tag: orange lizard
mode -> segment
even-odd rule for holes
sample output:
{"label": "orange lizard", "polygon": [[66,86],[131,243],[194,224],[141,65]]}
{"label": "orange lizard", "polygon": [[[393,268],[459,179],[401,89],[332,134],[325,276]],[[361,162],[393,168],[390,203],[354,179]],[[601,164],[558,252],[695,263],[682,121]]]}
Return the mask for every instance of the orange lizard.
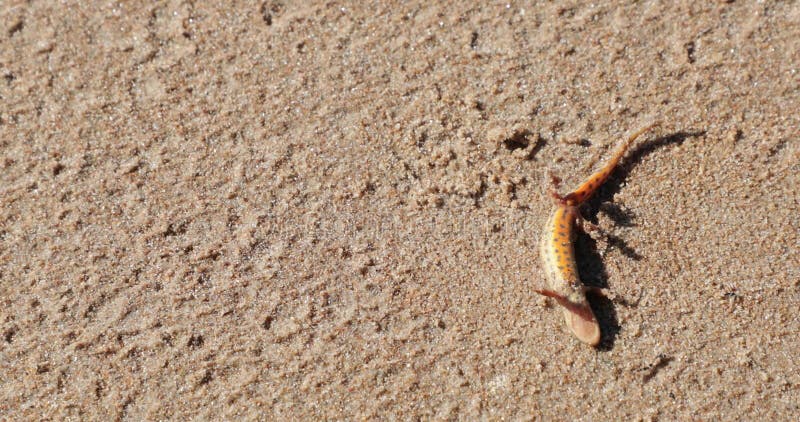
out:
{"label": "orange lizard", "polygon": [[540,241],[540,253],[550,289],[534,290],[540,294],[555,299],[563,308],[566,324],[578,339],[587,344],[594,346],[600,343],[601,335],[600,327],[588,302],[585,293],[592,289],[582,284],[579,278],[573,245],[576,224],[582,220],[578,208],[606,181],[625,153],[630,145],[637,137],[658,124],[654,123],[640,129],[621,142],[609,161],[571,193],[564,196],[551,192],[556,201],[556,210],[545,226]]}

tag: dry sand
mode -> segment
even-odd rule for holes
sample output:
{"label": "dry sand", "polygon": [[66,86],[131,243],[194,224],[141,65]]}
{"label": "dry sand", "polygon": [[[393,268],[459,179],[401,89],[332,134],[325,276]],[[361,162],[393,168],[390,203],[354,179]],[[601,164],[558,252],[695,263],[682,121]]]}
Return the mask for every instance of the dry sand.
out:
{"label": "dry sand", "polygon": [[[800,2],[622,2],[612,5],[504,2],[478,7],[469,2],[238,2],[101,2],[9,0],[0,5],[0,419],[378,419],[732,419],[789,420],[800,414],[800,239]],[[577,242],[583,281],[607,287],[591,300],[602,321],[604,341],[598,350],[579,343],[566,330],[557,305],[531,292],[545,283],[535,246],[553,205],[546,193],[548,171],[564,179],[563,191],[580,182],[606,157],[619,138],[657,117],[665,123],[638,141],[613,177],[583,211],[603,232],[582,235]]]}

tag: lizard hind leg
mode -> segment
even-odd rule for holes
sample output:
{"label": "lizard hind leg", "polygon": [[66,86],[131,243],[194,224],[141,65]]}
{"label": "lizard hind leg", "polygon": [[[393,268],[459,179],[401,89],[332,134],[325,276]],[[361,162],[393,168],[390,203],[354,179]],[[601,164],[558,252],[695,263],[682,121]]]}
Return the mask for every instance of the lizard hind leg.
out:
{"label": "lizard hind leg", "polygon": [[600,343],[601,337],[601,333],[599,325],[590,307],[587,302],[577,303],[571,301],[559,293],[551,290],[536,290],[536,292],[545,296],[555,299],[563,308],[566,323],[576,337],[581,341],[592,346],[596,346]]}
{"label": "lizard hind leg", "polygon": [[581,304],[573,302],[563,295],[554,291],[546,289],[542,289],[540,290],[533,290],[537,293],[544,296],[552,298],[560,305],[566,309],[587,321],[595,321],[595,318],[590,306],[587,304]]}

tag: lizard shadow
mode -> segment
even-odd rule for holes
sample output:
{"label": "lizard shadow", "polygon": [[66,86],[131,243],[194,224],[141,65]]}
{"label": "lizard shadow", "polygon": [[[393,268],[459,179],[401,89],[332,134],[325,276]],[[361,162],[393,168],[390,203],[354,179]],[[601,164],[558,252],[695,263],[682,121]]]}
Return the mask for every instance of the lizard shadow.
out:
{"label": "lizard shadow", "polygon": [[[686,139],[704,135],[704,130],[694,132],[678,132],[643,143],[632,149],[622,163],[612,174],[595,195],[582,206],[582,214],[587,221],[597,224],[597,214],[602,212],[614,221],[616,225],[627,227],[636,227],[634,213],[610,202],[615,194],[620,191],[622,185],[634,167],[646,156],[665,146],[682,144]],[[578,230],[575,243],[575,252],[580,276],[583,283],[595,291],[608,288],[608,274],[595,239],[584,231]],[[621,328],[619,324],[615,305],[635,308],[638,304],[638,300],[631,302],[624,299],[611,300],[600,293],[588,294],[588,299],[601,328],[602,336],[598,350],[607,351],[612,349]],[[625,256],[637,262],[644,258],[621,237],[608,233],[604,233],[600,236],[606,238],[607,249],[616,249]]]}

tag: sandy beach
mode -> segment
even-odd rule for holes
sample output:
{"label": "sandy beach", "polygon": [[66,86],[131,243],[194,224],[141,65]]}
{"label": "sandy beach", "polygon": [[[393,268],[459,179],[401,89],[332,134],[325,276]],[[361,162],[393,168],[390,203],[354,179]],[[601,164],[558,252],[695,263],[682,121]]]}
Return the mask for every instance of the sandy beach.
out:
{"label": "sandy beach", "polygon": [[[9,0],[0,7],[0,420],[795,420],[800,412],[800,9],[798,1],[640,2],[439,2],[217,1],[101,2]],[[596,170],[624,136],[656,119],[662,123],[636,141],[609,180],[580,211],[601,230],[580,232],[575,244],[581,281],[603,291],[588,297],[601,325],[602,341],[595,349],[571,336],[557,303],[533,292],[546,284],[537,244],[555,205],[548,193],[551,174],[560,177],[564,194]]]}

